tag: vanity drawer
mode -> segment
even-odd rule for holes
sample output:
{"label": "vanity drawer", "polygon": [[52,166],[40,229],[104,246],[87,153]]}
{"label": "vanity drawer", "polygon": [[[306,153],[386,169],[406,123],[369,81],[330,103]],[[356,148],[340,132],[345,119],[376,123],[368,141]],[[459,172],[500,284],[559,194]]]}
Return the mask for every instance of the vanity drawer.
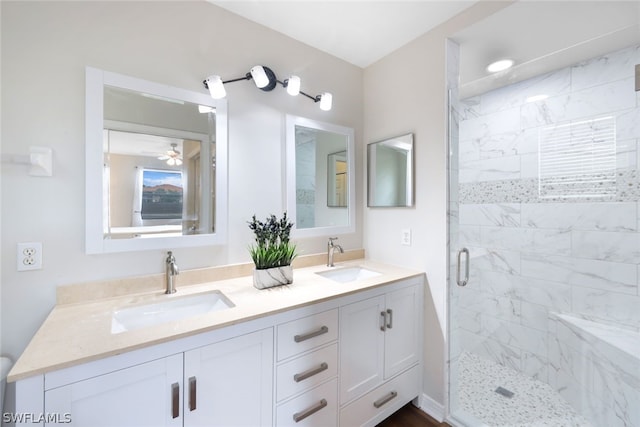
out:
{"label": "vanity drawer", "polygon": [[314,426],[318,427],[337,426],[338,405],[337,398],[337,379],[333,379],[289,401],[278,406],[276,410],[276,424],[278,427],[285,426],[308,427]]}
{"label": "vanity drawer", "polygon": [[295,355],[312,349],[337,339],[338,335],[338,309],[331,310],[306,317],[282,324],[277,326],[277,360],[280,361]]}
{"label": "vanity drawer", "polygon": [[419,395],[419,368],[415,366],[402,374],[368,393],[342,409],[340,412],[340,425],[348,427],[362,426],[364,425],[371,426],[378,423],[413,399]]}
{"label": "vanity drawer", "polygon": [[277,367],[276,380],[276,393],[277,401],[280,401],[317,385],[337,375],[338,356],[337,343],[320,349],[299,357],[283,364]]}

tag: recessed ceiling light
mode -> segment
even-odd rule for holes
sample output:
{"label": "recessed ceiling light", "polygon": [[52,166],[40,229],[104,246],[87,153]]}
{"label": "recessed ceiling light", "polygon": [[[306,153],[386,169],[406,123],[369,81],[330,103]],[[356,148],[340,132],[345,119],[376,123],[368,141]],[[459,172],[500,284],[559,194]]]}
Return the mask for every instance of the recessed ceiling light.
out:
{"label": "recessed ceiling light", "polygon": [[493,73],[503,71],[510,68],[514,65],[514,61],[510,59],[501,59],[503,60],[499,60],[492,63],[487,66],[487,71]]}
{"label": "recessed ceiling light", "polygon": [[548,98],[549,96],[545,94],[541,94],[532,96],[526,98],[525,102],[530,103],[544,100]]}

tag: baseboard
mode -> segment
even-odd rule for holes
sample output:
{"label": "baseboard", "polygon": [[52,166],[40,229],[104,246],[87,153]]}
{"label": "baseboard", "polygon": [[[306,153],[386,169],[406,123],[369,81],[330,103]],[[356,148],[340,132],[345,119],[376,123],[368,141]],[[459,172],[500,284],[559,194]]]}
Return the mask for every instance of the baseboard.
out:
{"label": "baseboard", "polygon": [[445,409],[444,405],[436,401],[430,397],[423,393],[419,396],[418,401],[418,407],[424,412],[439,422],[443,422],[445,418]]}

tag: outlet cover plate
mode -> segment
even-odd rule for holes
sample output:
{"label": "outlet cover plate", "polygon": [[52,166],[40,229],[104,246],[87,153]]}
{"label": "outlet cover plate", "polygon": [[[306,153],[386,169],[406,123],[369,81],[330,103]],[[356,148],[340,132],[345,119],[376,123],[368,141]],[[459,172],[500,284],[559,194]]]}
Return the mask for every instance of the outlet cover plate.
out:
{"label": "outlet cover plate", "polygon": [[401,234],[401,244],[403,245],[410,246],[411,244],[411,229],[402,229]]}
{"label": "outlet cover plate", "polygon": [[17,248],[17,271],[29,271],[42,269],[42,242],[28,242],[26,243],[18,243]]}

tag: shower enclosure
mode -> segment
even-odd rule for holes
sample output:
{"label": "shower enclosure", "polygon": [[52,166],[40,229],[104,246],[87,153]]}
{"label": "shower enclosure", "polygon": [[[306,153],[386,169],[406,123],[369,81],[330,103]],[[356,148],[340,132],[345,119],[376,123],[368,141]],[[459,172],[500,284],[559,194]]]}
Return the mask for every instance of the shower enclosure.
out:
{"label": "shower enclosure", "polygon": [[640,92],[635,91],[635,64],[640,64],[640,45],[636,45],[460,101],[454,84],[450,89],[449,240],[449,423],[462,426],[549,426],[640,427],[640,189],[638,168],[640,163]]}

